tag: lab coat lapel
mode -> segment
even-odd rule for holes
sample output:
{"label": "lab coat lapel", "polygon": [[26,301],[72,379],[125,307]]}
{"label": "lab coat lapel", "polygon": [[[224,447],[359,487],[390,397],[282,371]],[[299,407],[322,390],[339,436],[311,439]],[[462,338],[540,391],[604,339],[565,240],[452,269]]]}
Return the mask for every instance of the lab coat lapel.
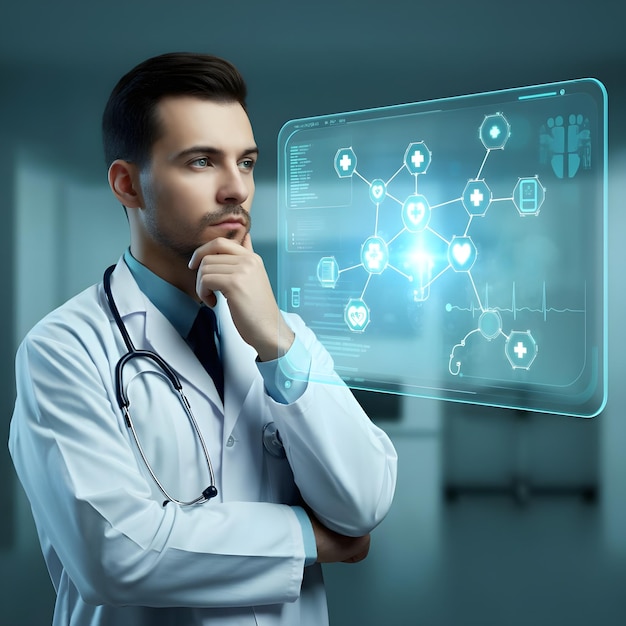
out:
{"label": "lab coat lapel", "polygon": [[146,316],[145,338],[147,343],[153,351],[162,356],[178,374],[183,384],[188,383],[196,388],[201,394],[205,396],[222,412],[223,406],[213,381],[184,339],[173,328],[169,322],[150,302],[149,304],[151,308]]}
{"label": "lab coat lapel", "polygon": [[114,273],[112,281],[113,293],[122,318],[127,326],[137,348],[152,350],[162,357],[178,375],[183,383],[192,385],[213,403],[219,411],[223,412],[223,404],[212,380],[183,338],[173,328],[170,323],[141,291],[137,285],[124,261],[120,260]]}
{"label": "lab coat lapel", "polygon": [[225,404],[224,436],[226,439],[230,435],[252,389],[255,379],[260,376],[255,360],[257,355],[255,350],[243,341],[233,322],[226,299],[218,293],[218,304],[216,308],[220,338],[220,344],[222,360],[224,370],[225,392]]}

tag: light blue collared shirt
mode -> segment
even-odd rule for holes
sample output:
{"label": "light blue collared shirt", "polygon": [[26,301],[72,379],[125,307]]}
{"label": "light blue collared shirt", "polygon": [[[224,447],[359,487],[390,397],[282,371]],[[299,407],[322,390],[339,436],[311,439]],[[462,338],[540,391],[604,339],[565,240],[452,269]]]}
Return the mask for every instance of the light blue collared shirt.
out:
{"label": "light blue collared shirt", "polygon": [[[186,339],[202,304],[198,303],[176,287],[159,277],[133,257],[129,250],[125,250],[124,259],[141,290],[168,320],[182,337]],[[263,378],[267,392],[277,403],[286,404],[294,402],[301,396],[307,386],[311,360],[307,351],[297,337],[285,355],[277,359],[265,362],[257,361],[257,366]],[[217,345],[219,350],[219,329]]]}
{"label": "light blue collared shirt", "polygon": [[[186,340],[199,310],[203,305],[197,302],[175,286],[159,277],[133,257],[128,248],[124,254],[124,259],[140,289],[169,321],[180,335]],[[288,404],[297,400],[304,392],[308,383],[311,359],[306,349],[296,336],[291,347],[285,355],[275,360],[264,362],[257,361],[257,366],[263,378],[267,394],[278,403]],[[302,528],[306,558],[305,567],[317,561],[316,543],[311,523],[306,512],[301,507],[293,506],[295,513]],[[219,328],[216,343],[219,351]]]}

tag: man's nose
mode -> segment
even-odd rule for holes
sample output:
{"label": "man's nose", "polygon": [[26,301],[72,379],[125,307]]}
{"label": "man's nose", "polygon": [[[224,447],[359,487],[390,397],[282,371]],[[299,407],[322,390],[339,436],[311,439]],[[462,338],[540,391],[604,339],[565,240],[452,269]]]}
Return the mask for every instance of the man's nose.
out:
{"label": "man's nose", "polygon": [[245,174],[240,171],[239,167],[227,167],[222,171],[217,197],[218,202],[222,204],[242,204],[248,197],[250,193],[250,174]]}

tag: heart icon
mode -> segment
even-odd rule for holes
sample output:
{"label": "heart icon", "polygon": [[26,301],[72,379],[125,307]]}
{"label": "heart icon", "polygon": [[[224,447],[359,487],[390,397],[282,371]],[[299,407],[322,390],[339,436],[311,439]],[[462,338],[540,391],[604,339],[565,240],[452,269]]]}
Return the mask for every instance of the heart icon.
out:
{"label": "heart icon", "polygon": [[382,197],[384,189],[382,185],[378,184],[372,186],[372,195],[373,195],[375,199],[379,199]]}
{"label": "heart icon", "polygon": [[367,312],[364,306],[359,306],[351,305],[348,309],[348,318],[352,324],[352,326],[358,328],[363,327],[367,319]]}
{"label": "heart icon", "polygon": [[466,242],[462,243],[456,243],[453,245],[452,252],[455,260],[461,265],[465,265],[471,255],[471,247],[469,243]]}

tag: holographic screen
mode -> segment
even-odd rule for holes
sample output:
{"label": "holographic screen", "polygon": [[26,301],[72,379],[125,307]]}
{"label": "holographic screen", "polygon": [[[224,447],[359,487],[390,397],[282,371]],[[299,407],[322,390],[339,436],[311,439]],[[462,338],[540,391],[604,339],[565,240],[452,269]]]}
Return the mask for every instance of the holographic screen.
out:
{"label": "holographic screen", "polygon": [[607,103],[605,87],[593,78],[295,120],[284,125],[279,136],[279,226],[278,289],[281,308],[299,314],[319,337],[334,359],[336,370],[350,387],[453,401],[587,417],[600,413],[606,401],[606,229]]}

